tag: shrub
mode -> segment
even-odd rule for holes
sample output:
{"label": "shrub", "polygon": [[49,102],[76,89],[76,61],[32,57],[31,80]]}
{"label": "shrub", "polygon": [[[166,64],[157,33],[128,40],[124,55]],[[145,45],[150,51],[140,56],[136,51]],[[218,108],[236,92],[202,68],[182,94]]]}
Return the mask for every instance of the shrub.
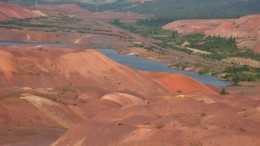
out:
{"label": "shrub", "polygon": [[221,95],[228,95],[229,93],[225,90],[227,89],[223,88],[222,89],[220,92]]}
{"label": "shrub", "polygon": [[159,124],[155,127],[158,129],[160,129],[164,127],[166,125],[162,124]]}
{"label": "shrub", "polygon": [[180,90],[178,90],[177,93],[182,93],[182,91]]}

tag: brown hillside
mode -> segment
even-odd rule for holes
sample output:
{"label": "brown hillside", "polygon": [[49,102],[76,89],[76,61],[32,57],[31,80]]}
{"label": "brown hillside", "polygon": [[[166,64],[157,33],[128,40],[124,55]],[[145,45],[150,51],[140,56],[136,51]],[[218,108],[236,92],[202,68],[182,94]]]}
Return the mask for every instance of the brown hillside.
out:
{"label": "brown hillside", "polygon": [[66,48],[42,47],[21,47],[17,50],[16,47],[3,47],[0,51],[1,58],[0,61],[0,71],[1,75],[0,82],[1,87],[23,86],[30,87],[45,87],[68,86],[91,88],[98,88],[109,91],[130,91],[144,94],[145,93],[160,93],[166,89],[170,92],[173,91],[181,90],[185,92],[192,92],[199,91],[205,93],[216,94],[206,86],[190,78],[183,75],[158,73],[142,73],[113,61],[109,58],[94,50],[89,50],[83,51]]}
{"label": "brown hillside", "polygon": [[256,14],[254,15],[250,15],[242,17],[238,19],[220,19],[216,20],[212,19],[204,20],[181,20],[172,22],[162,27],[165,29],[178,31],[180,33],[204,33],[208,35],[212,35],[224,37],[232,37],[248,39],[246,38],[260,38],[259,29],[260,31],[260,14]]}
{"label": "brown hillside", "polygon": [[[95,50],[85,50],[57,47],[14,47],[0,47],[0,145],[22,145],[29,146],[33,145],[42,146],[102,146],[107,145],[130,146],[134,145],[141,146],[181,145],[185,146],[198,145],[208,146],[217,145],[223,146],[227,145],[232,146],[255,146],[260,144],[259,138],[260,134],[260,102],[258,93],[259,88],[253,88],[249,93],[247,88],[240,87],[238,91],[235,87],[226,87],[230,95],[223,96],[217,95],[214,88],[202,84],[186,76],[177,74],[140,72],[112,60]],[[182,91],[177,93],[178,89]]]}
{"label": "brown hillside", "polygon": [[206,34],[214,36],[213,35],[229,38],[227,37],[233,37],[246,39],[251,38],[260,38],[260,14],[255,14],[257,15],[250,15],[239,18],[232,21],[226,22],[224,22],[219,26],[207,32]]}
{"label": "brown hillside", "polygon": [[153,92],[154,93],[164,91],[164,89],[154,82],[146,78],[138,72],[131,68],[124,66],[113,61],[95,50],[90,50],[82,51],[65,48],[37,47],[27,47],[16,49],[16,47],[2,47],[0,53],[1,57],[0,62],[0,72],[1,76],[0,81],[0,87],[26,86],[27,87],[45,87],[68,86],[72,86],[90,88],[99,88],[110,91],[133,91],[143,93]]}
{"label": "brown hillside", "polygon": [[171,30],[173,31],[177,31],[182,34],[199,33],[203,33],[207,35],[225,37],[223,38],[235,37],[239,41],[238,45],[242,47],[247,47],[255,51],[256,52],[260,52],[259,42],[260,40],[260,14],[256,14],[254,15],[249,15],[242,17],[238,19],[222,19],[216,20],[212,19],[204,20],[181,20],[172,22],[164,26],[163,25],[163,29]]}
{"label": "brown hillside", "polygon": [[17,19],[21,19],[28,18],[38,17],[39,15],[35,13],[31,10],[23,6],[22,6],[15,4],[9,4],[1,2],[0,3],[0,21],[12,20],[13,18]]}

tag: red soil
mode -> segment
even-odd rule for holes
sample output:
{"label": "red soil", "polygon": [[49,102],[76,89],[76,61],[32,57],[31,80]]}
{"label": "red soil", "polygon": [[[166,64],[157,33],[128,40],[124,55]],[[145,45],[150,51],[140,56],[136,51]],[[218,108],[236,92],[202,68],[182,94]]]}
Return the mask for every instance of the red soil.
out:
{"label": "red soil", "polygon": [[185,93],[197,92],[201,92],[207,94],[217,94],[217,92],[208,87],[209,86],[204,85],[193,79],[184,75],[180,74],[163,73],[159,72],[153,73],[155,72],[143,72],[144,75],[155,81],[166,88],[170,91],[181,91]]}
{"label": "red soil", "polygon": [[0,3],[0,21],[12,20],[13,18],[17,19],[21,19],[28,18],[38,17],[38,15],[31,10],[23,6],[22,6],[15,4],[9,4],[1,2]]}
{"label": "red soil", "polygon": [[[30,103],[25,100],[13,97],[8,98],[4,99],[1,96],[0,107],[0,117],[1,115],[0,122],[0,145],[5,145],[7,142],[11,145],[46,145],[50,144],[53,140],[57,139],[66,130],[65,127],[59,125],[59,123],[54,121],[51,117],[51,115],[47,113],[37,109],[37,107]],[[63,109],[67,107],[58,108],[50,106],[44,104],[41,106],[52,109],[53,111],[59,113],[56,115],[60,116],[61,113],[67,114],[67,118],[74,118],[74,123],[78,117],[73,116],[73,113],[68,113],[68,111]]]}
{"label": "red soil", "polygon": [[[204,85],[189,77],[178,74],[141,72],[113,61],[95,50],[85,50],[57,47],[0,47],[0,145],[31,145],[44,146],[48,145],[57,146],[71,145],[84,146],[113,145],[138,146],[177,145],[190,146],[195,145],[212,146],[216,145],[225,146],[256,146],[260,145],[260,113],[259,86],[253,87],[230,87],[226,88],[230,95],[224,96],[217,95],[217,90],[213,87]],[[36,31],[20,30],[12,30],[0,29],[1,33],[5,35],[0,38],[9,37],[14,40],[41,41],[55,41],[55,33],[40,33]],[[78,39],[70,33],[65,33],[64,41],[73,42]],[[62,5],[63,9],[79,9],[74,5]],[[82,17],[97,17],[90,14]],[[117,13],[109,13],[102,17]],[[176,93],[179,89],[183,93]],[[16,32],[20,35],[11,35]],[[101,38],[96,36],[97,41]]]}
{"label": "red soil", "polygon": [[[183,95],[181,99],[179,96],[172,96],[166,99],[159,99],[146,105],[139,105],[128,107],[116,108],[112,108],[101,111],[98,114],[83,121],[73,128],[70,129],[53,144],[55,146],[61,146],[66,144],[73,145],[79,144],[80,145],[133,145],[139,146],[150,145],[158,146],[163,144],[169,146],[174,144],[181,145],[204,145],[208,146],[215,145],[224,145],[238,146],[247,145],[251,146],[258,145],[260,142],[257,138],[259,135],[259,119],[252,118],[260,114],[255,109],[259,100],[253,101],[249,99],[239,98],[234,101],[234,97],[214,98],[203,95],[189,94],[191,95]],[[251,107],[244,111],[238,107],[244,106]],[[243,118],[244,114],[250,111],[250,115]]]}
{"label": "red soil", "polygon": [[[75,145],[82,146],[127,145],[131,146],[158,145],[201,145],[205,146],[220,145],[241,146],[246,145],[251,146],[260,145],[260,117],[260,103],[258,89],[250,90],[250,95],[247,89],[226,88],[232,95],[224,96],[217,95],[213,87],[209,87],[183,75],[166,73],[153,73],[137,71],[113,61],[95,50],[83,50],[53,47],[0,47],[0,145],[50,145],[54,146]],[[182,93],[175,92],[182,89]],[[242,90],[243,94],[238,91]]]}
{"label": "red soil", "polygon": [[152,92],[156,93],[164,91],[168,88],[168,91],[174,91],[181,90],[185,92],[193,92],[197,91],[211,94],[215,94],[215,92],[204,85],[190,78],[183,75],[162,73],[140,73],[131,68],[122,65],[115,62],[98,52],[94,50],[80,51],[67,48],[37,47],[27,47],[16,49],[16,47],[2,47],[0,54],[2,56],[0,62],[0,73],[3,74],[0,84],[1,87],[11,86],[44,87],[52,87],[64,85],[69,86],[101,88],[111,91],[116,91],[118,90],[123,91],[127,90],[142,93],[147,93]]}
{"label": "red soil", "polygon": [[133,91],[143,93],[147,93],[151,91],[158,92],[164,91],[164,89],[154,82],[149,80],[133,69],[122,65],[115,62],[98,52],[94,50],[80,51],[67,48],[37,47],[19,47],[19,50],[14,47],[1,47],[1,56],[0,65],[1,63],[0,72],[2,75],[0,81],[0,86],[3,87],[19,86],[36,87],[44,87],[67,86],[88,87],[99,88],[111,91]]}

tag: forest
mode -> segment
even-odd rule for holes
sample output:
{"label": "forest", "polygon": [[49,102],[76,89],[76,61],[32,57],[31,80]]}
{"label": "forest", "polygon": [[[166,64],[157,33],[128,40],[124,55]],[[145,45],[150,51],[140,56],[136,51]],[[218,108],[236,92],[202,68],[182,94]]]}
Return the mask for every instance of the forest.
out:
{"label": "forest", "polygon": [[[219,18],[217,19],[224,18],[237,18],[245,15],[252,14],[260,13],[260,4],[259,0],[155,0],[142,3],[132,2],[127,1],[129,0],[118,0],[112,3],[103,3],[97,2],[96,4],[90,3],[83,3],[78,0],[38,0],[38,4],[58,4],[75,3],[82,7],[91,11],[105,11],[110,10],[127,12],[127,11],[140,13],[152,17],[156,18],[157,23],[165,24],[170,21],[184,19],[200,19]],[[29,0],[25,0],[21,1],[17,0],[0,0],[1,1],[16,3],[27,5],[31,5],[35,4],[35,1]],[[155,21],[153,18],[151,21]]]}
{"label": "forest", "polygon": [[131,8],[128,10],[145,14],[154,14],[155,16],[168,18],[170,17],[176,19],[197,19],[220,18],[233,18],[243,16],[249,14],[255,13],[259,13],[260,11],[260,4],[259,0],[204,0],[155,0],[157,1],[153,1],[141,4],[136,7]]}

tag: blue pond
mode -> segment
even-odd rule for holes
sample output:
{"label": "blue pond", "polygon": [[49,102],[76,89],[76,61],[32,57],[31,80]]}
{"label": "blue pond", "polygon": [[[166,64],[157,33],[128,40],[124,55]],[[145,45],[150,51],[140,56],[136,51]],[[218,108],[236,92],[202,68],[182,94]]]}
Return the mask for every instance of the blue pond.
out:
{"label": "blue pond", "polygon": [[139,57],[126,55],[118,54],[116,51],[108,49],[96,49],[100,52],[112,59],[122,64],[124,64],[134,68],[138,70],[147,71],[154,71],[165,72],[178,73],[186,75],[191,77],[201,82],[201,83],[208,84],[216,86],[227,86],[231,84],[229,81],[227,81],[219,80],[218,78],[209,76],[201,75],[194,73],[195,72],[181,70],[168,68],[168,64],[154,61],[147,60]]}

